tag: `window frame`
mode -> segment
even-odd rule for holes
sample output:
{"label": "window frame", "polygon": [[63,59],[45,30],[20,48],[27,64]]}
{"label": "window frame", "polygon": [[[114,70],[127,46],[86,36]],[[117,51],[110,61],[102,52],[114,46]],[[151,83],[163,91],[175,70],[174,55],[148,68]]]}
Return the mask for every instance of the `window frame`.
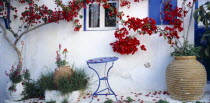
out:
{"label": "window frame", "polygon": [[[103,6],[101,6],[105,3],[100,3],[100,15],[99,17],[100,17],[99,27],[89,27],[89,4],[87,6],[86,4],[86,9],[84,9],[84,31],[101,31],[116,30],[118,28],[119,24],[120,23],[117,23],[118,20],[119,22],[119,18],[116,17],[116,22],[116,26],[114,27],[105,27],[105,10]],[[119,8],[119,2],[118,0],[116,1],[106,1],[109,3],[116,3],[116,8],[118,12]],[[99,3],[95,2],[91,3],[90,4],[99,4]]]}

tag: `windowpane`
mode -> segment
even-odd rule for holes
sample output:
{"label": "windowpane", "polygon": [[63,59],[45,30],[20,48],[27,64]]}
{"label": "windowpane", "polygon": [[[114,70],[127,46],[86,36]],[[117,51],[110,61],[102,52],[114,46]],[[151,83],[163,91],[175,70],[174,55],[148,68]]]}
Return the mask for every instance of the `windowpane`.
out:
{"label": "windowpane", "polygon": [[89,27],[100,27],[100,6],[97,4],[89,4]]}
{"label": "windowpane", "polygon": [[[116,15],[110,15],[111,12],[112,14],[112,11],[108,9],[105,9],[105,27],[115,27],[116,25]],[[117,8],[116,7],[116,3],[109,3],[111,7]]]}

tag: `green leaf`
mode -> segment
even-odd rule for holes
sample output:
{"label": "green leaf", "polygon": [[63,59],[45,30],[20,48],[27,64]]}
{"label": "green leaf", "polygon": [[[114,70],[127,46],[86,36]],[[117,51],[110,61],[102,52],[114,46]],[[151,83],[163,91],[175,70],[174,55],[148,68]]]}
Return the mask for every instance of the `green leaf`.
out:
{"label": "green leaf", "polygon": [[200,9],[199,8],[194,11],[194,15],[193,15],[195,20],[197,20],[198,16],[198,13]]}
{"label": "green leaf", "polygon": [[82,19],[83,17],[83,15],[79,15],[79,18]]}
{"label": "green leaf", "polygon": [[200,22],[201,20],[201,16],[199,16],[198,15],[197,22]]}
{"label": "green leaf", "polygon": [[204,31],[203,37],[205,37],[210,36],[210,30],[209,30],[205,32]]}
{"label": "green leaf", "polygon": [[205,5],[210,5],[210,2],[209,1],[204,4]]}

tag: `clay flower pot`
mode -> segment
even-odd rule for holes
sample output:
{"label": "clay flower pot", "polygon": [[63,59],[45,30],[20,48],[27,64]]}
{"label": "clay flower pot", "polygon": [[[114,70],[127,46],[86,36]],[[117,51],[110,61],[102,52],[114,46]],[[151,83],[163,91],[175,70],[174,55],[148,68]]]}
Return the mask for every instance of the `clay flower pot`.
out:
{"label": "clay flower pot", "polygon": [[56,84],[57,84],[60,79],[62,78],[70,76],[69,77],[73,74],[73,70],[69,67],[71,66],[61,66],[57,68],[54,73],[53,79]]}
{"label": "clay flower pot", "polygon": [[203,95],[207,79],[206,78],[206,71],[204,67],[201,63],[197,61],[195,56],[182,56],[178,57],[178,56],[174,58],[174,60],[168,66],[167,70],[166,71],[166,79],[168,91],[169,92],[171,97],[174,99],[182,101],[192,101],[201,99]]}

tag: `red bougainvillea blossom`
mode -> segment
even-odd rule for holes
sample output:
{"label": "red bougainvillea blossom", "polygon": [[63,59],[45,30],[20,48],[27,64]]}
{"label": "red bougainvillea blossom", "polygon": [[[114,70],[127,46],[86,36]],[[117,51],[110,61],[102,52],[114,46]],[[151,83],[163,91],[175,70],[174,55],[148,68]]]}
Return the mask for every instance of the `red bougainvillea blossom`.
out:
{"label": "red bougainvillea blossom", "polygon": [[[35,3],[35,1],[40,1],[38,0],[14,0],[12,1],[17,1],[20,3],[27,3],[28,5],[29,6],[24,9],[26,10],[21,13],[20,21],[21,20],[30,24],[31,26],[35,24],[43,23],[59,23],[59,21],[63,20],[68,22],[75,21],[75,19],[79,17],[79,10],[80,12],[81,8],[85,8],[86,10],[86,5],[91,3],[95,2],[99,3],[100,6],[102,2],[102,6],[111,10],[112,12],[109,13],[110,16],[119,14],[118,13],[118,12],[116,8],[111,8],[110,3],[109,5],[108,0],[73,0],[69,1],[67,5],[65,4],[63,4],[62,0],[56,0],[54,1],[55,3],[60,9],[50,10],[46,5],[42,5],[40,6]],[[79,22],[75,22],[77,23],[74,23],[74,31],[79,31],[82,26]],[[121,0],[121,7],[128,5],[131,2],[128,0]],[[5,3],[9,1],[6,0],[4,1],[0,1],[0,5],[4,6]],[[13,11],[18,12],[18,10],[10,5],[11,6]],[[18,18],[17,13],[14,16],[13,14],[14,19]],[[3,13],[0,14],[1,15],[6,15],[7,13],[5,12]],[[139,0],[134,0],[134,2],[139,2]],[[0,10],[1,11],[6,8],[2,8],[2,10]],[[127,5],[126,3],[127,1]],[[119,16],[121,15],[117,15]]]}
{"label": "red bougainvillea blossom", "polygon": [[[167,39],[169,44],[170,44],[173,48],[175,44],[177,47],[178,40],[180,37],[178,33],[182,31],[183,31],[184,27],[183,26],[183,19],[186,15],[188,12],[185,8],[185,10],[181,8],[175,7],[174,9],[173,7],[170,3],[170,1],[168,1],[164,3],[164,10],[160,13],[163,15],[162,20],[169,23],[168,24],[171,26],[165,26],[162,28],[156,26],[156,22],[154,19],[150,18],[147,17],[142,19],[134,17],[127,16],[128,19],[126,21],[122,20],[123,15],[124,16],[123,12],[119,12],[117,15],[117,16],[121,21],[124,27],[120,29],[117,29],[114,34],[117,40],[113,43],[110,43],[113,49],[113,51],[124,55],[125,54],[133,54],[137,51],[140,44],[140,41],[134,36],[141,35],[149,34],[150,35],[154,34],[158,34],[161,36],[159,37],[164,36],[165,39]],[[130,6],[130,2],[126,0],[121,0],[121,7],[126,6],[129,8]],[[141,45],[140,48],[141,50],[145,51],[147,50],[145,46],[146,45]],[[197,0],[193,0],[193,3],[189,2],[187,5],[187,7],[191,8],[192,4]],[[137,33],[137,34],[134,35],[130,34],[130,30],[131,30]],[[139,2],[139,0],[134,0],[135,2]]]}
{"label": "red bougainvillea blossom", "polygon": [[124,22],[124,25],[128,27],[130,31],[132,29],[134,31],[139,31],[140,34],[147,34],[151,35],[152,33],[156,33],[157,28],[155,24],[156,24],[156,21],[154,19],[146,17],[146,18],[141,19],[133,17],[128,17],[128,20]]}
{"label": "red bougainvillea blossom", "polygon": [[116,33],[114,34],[116,38],[121,39],[130,33],[128,31],[126,28],[120,28],[122,29],[118,29],[114,32]]}
{"label": "red bougainvillea blossom", "polygon": [[[28,7],[26,7],[24,11],[21,14],[20,20],[29,24],[29,26],[30,26],[42,23],[58,23],[61,21],[72,22],[74,26],[74,31],[79,31],[82,26],[80,23],[78,18],[80,17],[79,12],[82,8],[86,9],[86,5],[95,2],[102,6],[106,9],[108,9],[112,12],[109,12],[109,16],[114,16],[118,17],[121,22],[123,27],[116,30],[114,34],[117,40],[115,42],[111,43],[110,44],[115,52],[122,54],[134,54],[138,49],[139,48],[144,51],[146,51],[147,50],[145,45],[140,45],[140,41],[134,36],[147,34],[151,35],[154,34],[158,34],[168,40],[168,43],[172,45],[177,45],[177,43],[176,39],[178,39],[181,37],[177,34],[182,31],[183,31],[183,19],[181,18],[185,17],[188,12],[185,8],[185,10],[181,8],[175,7],[177,8],[173,8],[170,2],[165,2],[164,5],[164,11],[160,13],[163,15],[162,20],[168,22],[169,26],[165,26],[162,28],[156,26],[156,22],[154,19],[150,18],[142,18],[142,19],[135,17],[131,17],[127,15],[126,14],[127,20],[122,20],[123,16],[125,16],[126,15],[122,12],[118,12],[116,8],[112,7],[108,2],[108,0],[72,0],[67,3],[69,4],[63,4],[62,0],[55,0],[55,4],[59,7],[57,9],[53,10],[49,9],[46,5],[42,5],[40,6],[34,3],[35,0],[15,0],[13,1],[17,1],[20,3],[28,3]],[[131,0],[120,0],[120,6],[122,7],[126,7],[130,8]],[[193,2],[186,3],[188,7],[192,6],[193,4],[196,0],[193,0]],[[18,10],[12,6],[12,10],[17,14]],[[0,1],[0,5],[4,5],[5,1]],[[133,2],[139,2],[144,0],[133,0]],[[131,34],[130,30],[131,31],[136,33],[135,34]],[[5,12],[1,14],[0,15],[4,15],[7,13]],[[13,15],[15,19],[16,17],[17,19],[17,15]]]}
{"label": "red bougainvillea blossom", "polygon": [[113,43],[109,44],[113,46],[113,51],[116,52],[120,53],[121,54],[131,54],[129,53],[133,54],[138,50],[137,46],[141,45],[140,44],[139,40],[135,37],[132,37],[128,36],[122,39],[119,39]]}
{"label": "red bougainvillea blossom", "polygon": [[60,20],[64,20],[68,22],[74,21],[76,20],[76,22],[74,22],[75,31],[80,31],[78,30],[82,27],[81,26],[78,19],[76,19],[74,19],[78,17],[79,13],[78,13],[79,11],[82,7],[82,3],[81,3],[78,1],[69,1],[68,5],[63,5],[61,1],[55,1],[55,2],[58,6],[62,8],[63,9],[57,9],[53,10],[49,9],[46,5],[43,5],[39,6],[33,2],[29,3],[29,7],[26,7],[24,12],[21,13],[22,17],[20,18],[23,22],[27,22],[32,25],[35,24],[44,22],[45,23],[53,23],[51,22],[59,23]]}
{"label": "red bougainvillea blossom", "polygon": [[133,54],[138,50],[138,45],[140,48],[141,50],[146,51],[146,49],[145,45],[143,45],[139,46],[140,44],[140,42],[136,37],[128,35],[129,33],[130,32],[126,29],[132,30],[136,32],[137,31],[139,35],[142,35],[147,34],[152,35],[152,34],[157,32],[157,28],[155,20],[150,18],[138,19],[140,18],[131,17],[127,16],[128,20],[124,22],[123,21],[123,25],[127,27],[128,28],[123,27],[125,28],[118,29],[114,32],[116,33],[114,34],[117,39],[114,43],[110,43],[113,49],[113,51],[122,54]]}
{"label": "red bougainvillea blossom", "polygon": [[[119,5],[122,7],[128,6],[126,7],[130,8],[130,4],[131,4],[130,0],[120,0],[121,4]],[[140,2],[140,0],[133,0],[135,1],[133,2]],[[145,1],[143,0],[141,0],[141,1]]]}

